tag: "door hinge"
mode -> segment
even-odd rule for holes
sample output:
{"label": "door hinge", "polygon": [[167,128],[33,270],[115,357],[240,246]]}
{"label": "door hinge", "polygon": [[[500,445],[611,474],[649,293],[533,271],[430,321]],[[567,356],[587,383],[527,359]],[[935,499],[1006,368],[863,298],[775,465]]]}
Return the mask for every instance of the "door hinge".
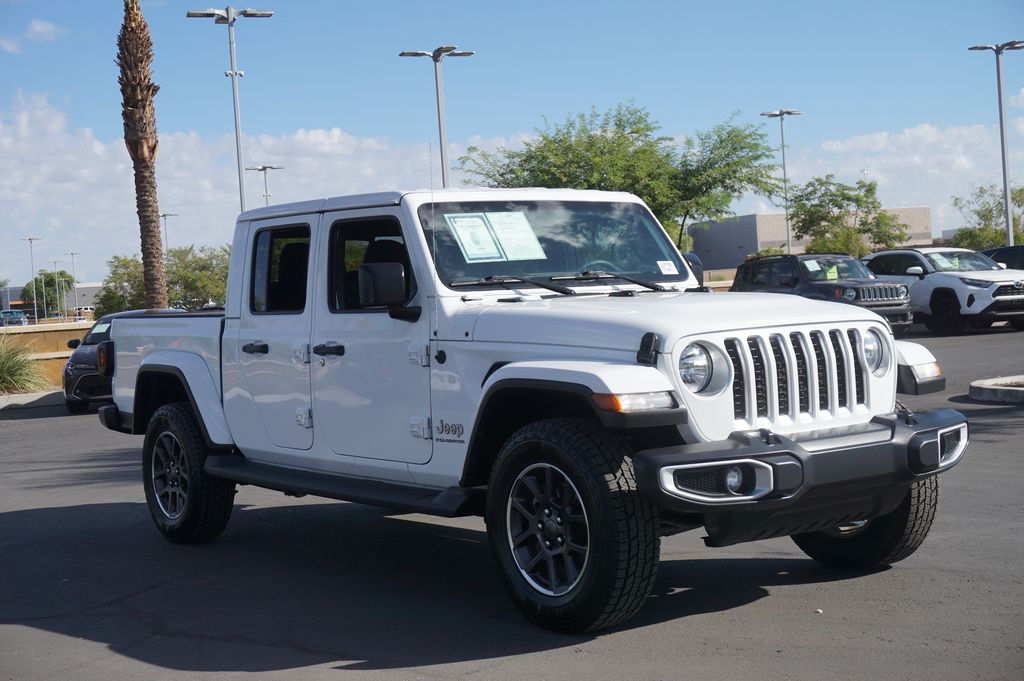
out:
{"label": "door hinge", "polygon": [[313,421],[311,409],[305,408],[296,409],[295,418],[295,423],[301,427],[310,429],[313,428]]}
{"label": "door hinge", "polygon": [[430,349],[429,345],[425,345],[414,350],[410,350],[409,355],[409,360],[411,364],[426,367],[430,365]]}
{"label": "door hinge", "polygon": [[310,349],[309,343],[293,348],[293,356],[296,361],[302,364],[310,364],[311,360]]}
{"label": "door hinge", "polygon": [[412,417],[409,422],[410,426],[410,433],[415,437],[423,439],[431,439],[432,437],[431,422],[429,417]]}

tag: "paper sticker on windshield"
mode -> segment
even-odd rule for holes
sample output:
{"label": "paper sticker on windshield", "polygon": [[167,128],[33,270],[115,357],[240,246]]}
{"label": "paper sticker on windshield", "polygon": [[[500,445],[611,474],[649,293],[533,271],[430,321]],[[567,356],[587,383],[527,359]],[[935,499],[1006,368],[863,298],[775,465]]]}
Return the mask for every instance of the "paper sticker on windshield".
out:
{"label": "paper sticker on windshield", "polygon": [[513,212],[489,212],[485,215],[508,261],[533,260],[541,260],[546,259],[546,255],[535,233],[524,212],[520,211]]}
{"label": "paper sticker on windshield", "polygon": [[930,256],[935,263],[939,266],[938,269],[943,270],[949,270],[956,269],[955,265],[951,261],[947,256],[941,253],[931,253]]}
{"label": "paper sticker on windshield", "polygon": [[678,271],[676,265],[671,261],[657,261],[657,265],[663,275],[677,275]]}
{"label": "paper sticker on windshield", "polygon": [[97,334],[105,332],[109,329],[110,323],[106,323],[96,324],[91,333],[97,333]]}
{"label": "paper sticker on windshield", "polygon": [[445,219],[467,263],[502,261],[506,260],[489,227],[483,214],[444,214]]}
{"label": "paper sticker on windshield", "polygon": [[810,271],[815,272],[820,270],[820,266],[817,261],[811,260],[804,260],[803,263],[807,270]]}

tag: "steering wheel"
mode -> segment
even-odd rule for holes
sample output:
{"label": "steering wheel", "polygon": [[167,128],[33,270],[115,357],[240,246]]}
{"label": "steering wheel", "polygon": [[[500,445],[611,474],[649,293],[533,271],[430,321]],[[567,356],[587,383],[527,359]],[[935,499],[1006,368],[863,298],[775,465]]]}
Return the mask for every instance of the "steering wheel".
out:
{"label": "steering wheel", "polygon": [[606,260],[594,260],[585,264],[582,271],[586,272],[603,271],[615,272],[619,269],[618,266],[611,262]]}

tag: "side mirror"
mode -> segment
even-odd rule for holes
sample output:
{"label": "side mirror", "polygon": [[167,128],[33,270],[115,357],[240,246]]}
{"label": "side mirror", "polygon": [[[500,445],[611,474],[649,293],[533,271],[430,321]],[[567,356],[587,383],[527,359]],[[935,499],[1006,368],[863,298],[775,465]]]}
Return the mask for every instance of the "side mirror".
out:
{"label": "side mirror", "polygon": [[1006,263],[1002,262],[998,262],[999,267],[1004,270],[1008,267]]}
{"label": "side mirror", "polygon": [[358,269],[359,295],[360,305],[364,307],[397,306],[406,302],[406,288],[405,269],[402,263],[388,262],[384,263],[369,263],[361,265]]}
{"label": "side mirror", "polygon": [[71,349],[75,349],[79,347],[81,343],[80,339],[74,338],[67,341],[67,347]]}
{"label": "side mirror", "polygon": [[925,273],[922,267],[918,266],[912,266],[906,269],[906,274],[911,275],[917,276],[923,278]]}
{"label": "side mirror", "polygon": [[697,279],[700,286],[704,286],[704,267],[700,258],[694,253],[684,253],[682,256],[689,266]]}

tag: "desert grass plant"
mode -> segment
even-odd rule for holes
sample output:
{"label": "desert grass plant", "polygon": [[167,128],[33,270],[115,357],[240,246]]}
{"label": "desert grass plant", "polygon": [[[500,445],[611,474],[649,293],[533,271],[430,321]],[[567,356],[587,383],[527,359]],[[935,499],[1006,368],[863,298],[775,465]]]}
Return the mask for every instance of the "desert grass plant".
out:
{"label": "desert grass plant", "polygon": [[30,351],[26,348],[17,344],[6,334],[0,333],[0,394],[32,392],[41,390],[46,387],[46,382],[38,368],[30,359]]}

